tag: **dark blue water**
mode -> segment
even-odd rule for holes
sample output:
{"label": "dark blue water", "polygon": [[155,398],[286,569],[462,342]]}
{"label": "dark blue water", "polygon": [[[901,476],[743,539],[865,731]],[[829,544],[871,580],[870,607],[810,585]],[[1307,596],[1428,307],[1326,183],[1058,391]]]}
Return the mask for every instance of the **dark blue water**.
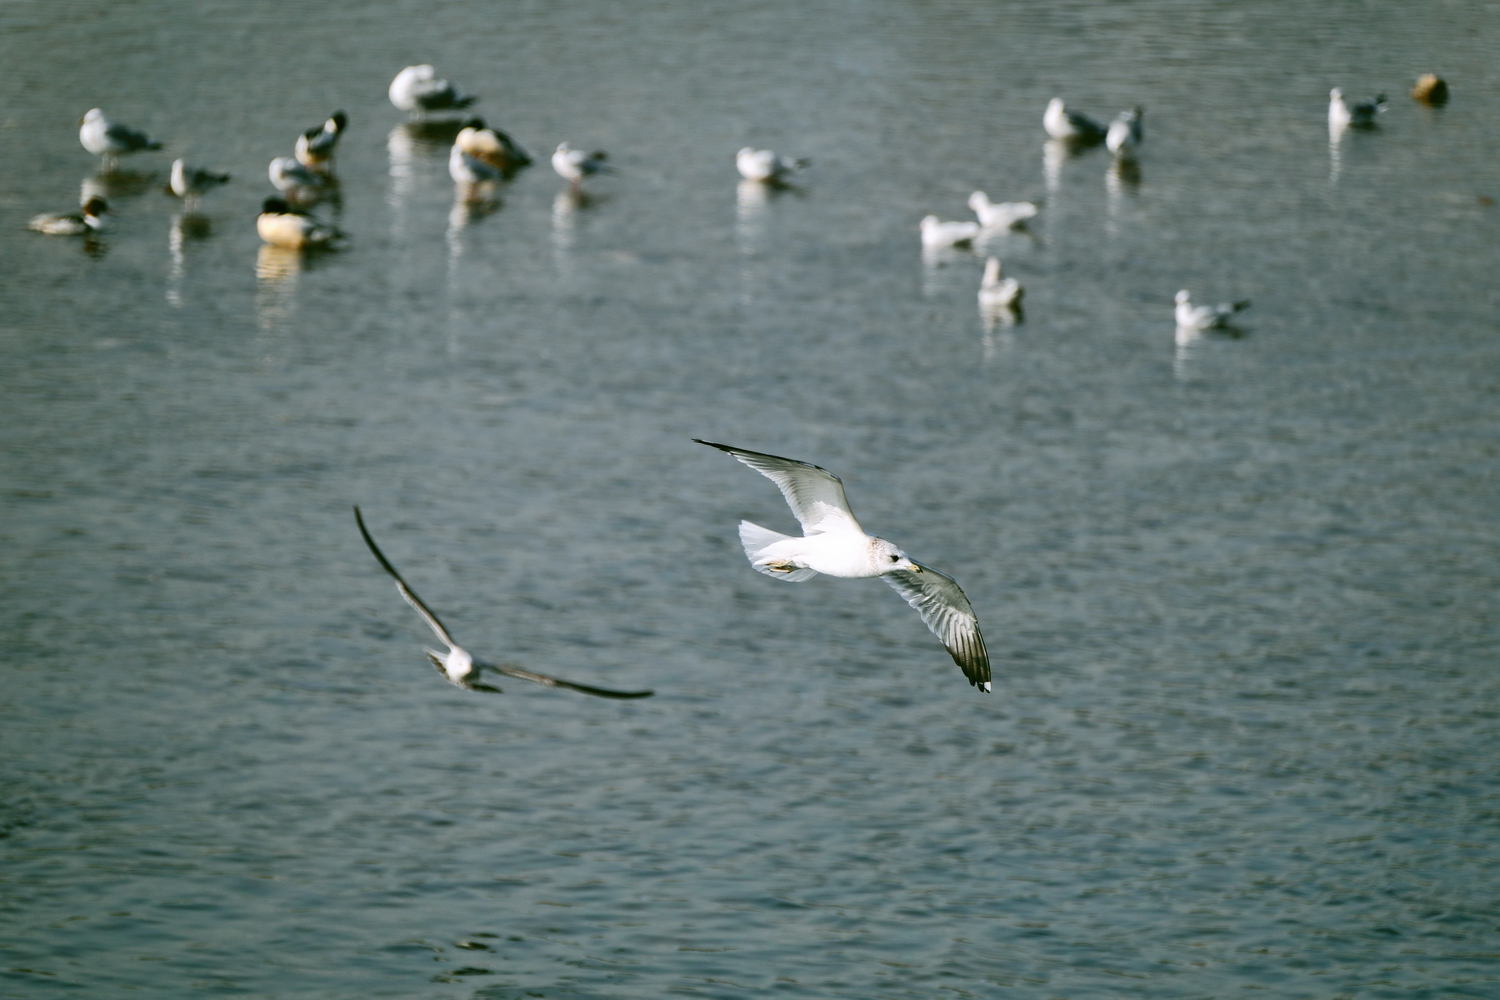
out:
{"label": "dark blue water", "polygon": [[[1327,4],[1290,21],[1282,4],[1199,8],[1165,3],[447,6],[15,3],[0,11],[0,261],[0,927],[0,996],[823,997],[1480,998],[1500,993],[1500,715],[1496,445],[1500,399],[1495,10]],[[995,661],[995,693],[977,696],[911,610],[878,581],[773,582],[750,571],[734,537],[737,519],[793,528],[774,486],[692,436],[814,461],[841,475],[863,525],[963,583]],[[406,126],[384,94],[396,70],[430,60],[537,157],[488,213],[455,211],[445,140]],[[350,233],[347,250],[312,258],[262,249],[253,229],[268,161],[338,106],[352,119],[339,156],[342,202],[317,209]],[[423,662],[427,633],[359,541],[354,502],[394,562],[474,653],[657,697],[618,704],[505,681],[503,697],[455,690]],[[1034,227],[990,245],[1027,289],[1024,323],[988,325],[975,307],[981,255],[919,253],[916,223],[926,213],[960,219],[971,190],[1046,201]],[[70,208],[94,168],[73,123],[94,105],[165,140],[110,183],[115,229],[92,244],[24,231],[32,213]],[[1147,107],[1139,177],[1110,170],[1105,152],[1048,158],[1039,118],[1055,94],[1097,117]],[[747,143],[815,160],[794,191],[741,197],[732,154]],[[1182,287],[1204,301],[1251,298],[1241,335],[1176,340],[1171,296]],[[619,170],[570,202],[544,160],[561,140],[608,149]],[[188,223],[160,187],[177,155],[236,175]],[[1328,139],[1329,87],[1391,96],[1377,130]],[[1405,96],[1412,77],[1446,75],[1454,100],[1436,111]]]}

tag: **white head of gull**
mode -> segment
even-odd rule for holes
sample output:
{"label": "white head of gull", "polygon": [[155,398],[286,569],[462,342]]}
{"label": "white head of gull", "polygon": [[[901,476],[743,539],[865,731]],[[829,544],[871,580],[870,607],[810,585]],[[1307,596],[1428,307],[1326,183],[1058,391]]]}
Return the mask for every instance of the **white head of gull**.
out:
{"label": "white head of gull", "polygon": [[739,527],[740,542],[754,570],[774,578],[794,582],[806,581],[819,573],[844,578],[882,578],[917,610],[931,631],[938,636],[971,685],[987,693],[992,688],[988,656],[972,606],[954,580],[912,560],[893,543],[867,534],[853,516],[840,479],[816,465],[696,439],[697,443],[721,450],[773,481],[802,525],[803,537],[788,536],[742,520]]}
{"label": "white head of gull", "polygon": [[438,671],[452,684],[465,690],[502,693],[500,689],[480,680],[484,670],[545,686],[569,689],[600,697],[620,699],[631,699],[652,696],[653,691],[623,691],[582,684],[504,664],[492,664],[475,660],[469,652],[458,645],[436,615],[414,592],[378,547],[365,526],[359,507],[355,506],[354,511],[358,527],[367,546],[385,571],[394,579],[399,594],[423,619],[441,643],[448,647],[445,653],[426,647],[424,651]]}

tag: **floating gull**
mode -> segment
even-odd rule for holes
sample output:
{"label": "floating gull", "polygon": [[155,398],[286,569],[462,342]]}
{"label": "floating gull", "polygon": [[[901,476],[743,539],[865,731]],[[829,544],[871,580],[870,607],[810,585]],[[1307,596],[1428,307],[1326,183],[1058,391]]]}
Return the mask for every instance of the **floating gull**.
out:
{"label": "floating gull", "polygon": [[320,173],[330,173],[337,145],[348,122],[346,112],[337,109],[322,125],[309,128],[297,138],[294,154],[296,159],[302,166]]}
{"label": "floating gull", "polygon": [[978,217],[980,225],[986,228],[1002,229],[1023,227],[1028,220],[1036,216],[1039,210],[1037,206],[1030,202],[1007,202],[997,203],[991,202],[984,191],[975,191],[969,196],[968,204]]}
{"label": "floating gull", "polygon": [[100,156],[108,169],[112,169],[117,164],[119,155],[143,150],[161,149],[161,143],[151,139],[144,133],[119,124],[110,122],[99,107],[88,111],[80,122],[80,142],[89,153]]}
{"label": "floating gull", "polygon": [[323,223],[306,213],[292,208],[282,199],[273,197],[265,200],[257,219],[256,230],[264,242],[273,246],[291,249],[329,247],[343,235],[337,228]]}
{"label": "floating gull", "polygon": [[622,699],[649,697],[654,691],[620,691],[581,684],[503,664],[493,664],[475,661],[469,652],[457,645],[435,614],[414,592],[380,550],[366,528],[359,507],[355,505],[354,512],[361,535],[378,562],[395,581],[398,591],[406,602],[421,616],[437,637],[448,649],[446,655],[429,648],[423,649],[436,668],[451,683],[463,689],[499,693],[500,689],[480,681],[481,674],[485,670],[549,687],[561,687],[600,697]]}
{"label": "floating gull", "polygon": [[204,168],[187,166],[183,159],[179,158],[172,163],[169,187],[173,194],[183,199],[191,206],[196,204],[204,193],[216,186],[228,182],[231,177],[227,174],[217,173]]}
{"label": "floating gull", "polygon": [[285,191],[301,188],[319,188],[325,185],[329,179],[325,174],[302,165],[293,157],[283,156],[274,158],[270,163],[268,173],[270,181],[278,190]]}
{"label": "floating gull", "polygon": [[584,177],[603,172],[612,172],[613,168],[606,163],[608,153],[601,151],[590,153],[572,149],[568,142],[561,142],[551,157],[552,166],[557,173],[576,187]]}
{"label": "floating gull", "polygon": [[1368,101],[1349,102],[1344,96],[1340,88],[1335,87],[1330,92],[1329,115],[1329,124],[1331,129],[1338,130],[1352,125],[1357,127],[1373,125],[1377,114],[1384,109],[1386,102],[1385,94],[1380,94]]}
{"label": "floating gull", "polygon": [[1175,320],[1179,330],[1203,330],[1227,327],[1231,318],[1237,313],[1249,307],[1249,300],[1213,305],[1195,306],[1191,304],[1188,290],[1180,290],[1175,297]]}
{"label": "floating gull", "polygon": [[428,64],[407,66],[395,76],[388,91],[390,102],[399,109],[412,114],[420,114],[431,111],[464,109],[477,100],[476,96],[464,95],[449,81],[434,79],[434,68]]}
{"label": "floating gull", "polygon": [[1043,123],[1048,135],[1055,139],[1088,144],[1097,143],[1105,138],[1106,132],[1103,126],[1087,116],[1077,112],[1068,111],[1062,98],[1054,97],[1049,103],[1044,116]]}
{"label": "floating gull", "polygon": [[88,199],[77,214],[54,213],[40,214],[32,218],[27,225],[29,229],[46,234],[71,236],[91,234],[102,230],[108,225],[103,215],[109,210],[105,198],[95,196]]}
{"label": "floating gull", "polygon": [[482,118],[472,117],[465,120],[454,141],[467,155],[485,162],[503,171],[513,171],[532,162],[530,156],[504,131],[487,126]]}
{"label": "floating gull", "polygon": [[866,534],[852,514],[840,479],[822,468],[802,462],[695,439],[699,443],[721,450],[774,481],[802,526],[804,537],[787,536],[743,520],[739,527],[740,540],[754,569],[774,578],[796,582],[807,580],[819,573],[846,578],[882,577],[919,613],[928,627],[938,636],[971,684],[988,693],[991,688],[991,673],[986,649],[971,604],[953,579],[914,562],[892,543]]}
{"label": "floating gull", "polygon": [[1116,156],[1122,158],[1133,158],[1143,138],[1142,125],[1143,108],[1137,106],[1130,110],[1122,112],[1111,122],[1106,135],[1105,142],[1108,149]]}
{"label": "floating gull", "polygon": [[979,223],[970,221],[941,221],[934,215],[928,215],[921,220],[919,226],[923,247],[930,249],[936,249],[953,246],[968,245],[980,234],[981,228]]}
{"label": "floating gull", "polygon": [[474,185],[497,182],[506,179],[504,170],[488,161],[469,154],[458,141],[450,149],[449,166],[450,177],[460,185]]}
{"label": "floating gull", "polygon": [[747,146],[737,152],[735,163],[740,174],[747,180],[761,182],[776,182],[784,180],[787,175],[801,170],[810,165],[811,160],[806,158],[793,160],[781,156],[770,150],[757,150]]}
{"label": "floating gull", "polygon": [[1025,290],[1015,278],[1001,278],[1001,261],[996,257],[990,256],[987,260],[978,295],[979,303],[982,309],[1018,308]]}

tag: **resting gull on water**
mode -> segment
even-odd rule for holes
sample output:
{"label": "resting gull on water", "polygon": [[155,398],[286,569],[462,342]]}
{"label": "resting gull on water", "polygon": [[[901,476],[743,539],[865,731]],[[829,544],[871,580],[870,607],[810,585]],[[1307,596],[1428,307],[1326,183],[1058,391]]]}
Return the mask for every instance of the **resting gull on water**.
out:
{"label": "resting gull on water", "polygon": [[117,123],[110,122],[99,107],[88,111],[80,121],[80,142],[89,153],[100,156],[106,170],[113,170],[117,164],[119,155],[144,150],[159,150],[162,144],[142,132]]}
{"label": "resting gull on water", "polygon": [[745,180],[769,183],[782,182],[788,174],[799,171],[810,165],[811,159],[788,159],[768,149],[758,150],[748,146],[739,150],[736,155],[736,168]]}
{"label": "resting gull on water", "polygon": [[608,154],[602,150],[589,153],[582,150],[574,150],[566,141],[559,144],[551,158],[552,165],[556,173],[569,181],[571,186],[576,189],[584,177],[606,172],[613,172],[613,168],[606,163]]}
{"label": "resting gull on water", "polygon": [[217,186],[228,182],[231,178],[228,174],[215,172],[205,168],[188,165],[185,160],[179,158],[172,163],[168,187],[172,193],[186,202],[190,208],[198,204],[203,194]]}
{"label": "resting gull on water", "polygon": [[476,96],[462,94],[457,87],[447,80],[436,79],[434,67],[429,64],[407,66],[395,76],[388,90],[388,97],[394,106],[415,116],[430,111],[455,110],[466,108],[477,100]]}
{"label": "resting gull on water", "polygon": [[927,215],[920,221],[919,226],[923,247],[930,249],[937,249],[953,246],[969,245],[980,235],[981,227],[976,221],[944,221],[933,215]]}
{"label": "resting gull on water", "polygon": [[972,607],[955,580],[915,562],[892,543],[866,534],[853,516],[840,479],[820,467],[802,462],[693,438],[698,443],[721,450],[774,481],[804,529],[803,537],[784,535],[743,520],[739,526],[740,540],[754,570],[775,578],[800,583],[820,573],[845,578],[881,577],[919,613],[931,631],[939,637],[972,686],[991,691],[991,674],[987,651]]}
{"label": "resting gull on water", "polygon": [[1385,108],[1386,98],[1384,94],[1379,94],[1371,100],[1351,102],[1345,98],[1340,88],[1335,87],[1330,91],[1329,118],[1330,128],[1341,129],[1348,126],[1360,127],[1373,125],[1377,114]]}
{"label": "resting gull on water", "polygon": [[1076,143],[1090,144],[1102,141],[1106,135],[1106,129],[1091,118],[1078,112],[1067,110],[1064,100],[1058,96],[1050,100],[1043,119],[1044,128],[1052,138]]}
{"label": "resting gull on water", "polygon": [[981,226],[995,229],[1020,228],[1029,220],[1038,214],[1038,206],[1030,202],[991,202],[984,191],[976,190],[969,197],[968,204],[971,210],[975,212]]}
{"label": "resting gull on water", "polygon": [[397,589],[403,598],[424,620],[441,642],[449,648],[446,654],[429,648],[423,649],[438,671],[451,683],[466,690],[502,693],[500,689],[479,680],[485,670],[549,687],[560,687],[600,697],[622,699],[649,697],[654,691],[622,691],[581,684],[503,664],[491,664],[474,660],[470,653],[456,644],[447,630],[432,611],[413,591],[377,546],[364,524],[359,507],[355,506],[354,511],[358,527],[367,546],[385,571],[395,580]]}
{"label": "resting gull on water", "polygon": [[1107,148],[1117,157],[1126,158],[1134,157],[1143,137],[1142,121],[1143,107],[1137,106],[1132,109],[1122,112],[1110,123],[1105,140]]}
{"label": "resting gull on water", "polygon": [[1251,305],[1250,300],[1242,300],[1238,302],[1195,306],[1191,303],[1189,292],[1184,289],[1175,294],[1175,320],[1179,329],[1190,330],[1203,330],[1226,327],[1233,316]]}

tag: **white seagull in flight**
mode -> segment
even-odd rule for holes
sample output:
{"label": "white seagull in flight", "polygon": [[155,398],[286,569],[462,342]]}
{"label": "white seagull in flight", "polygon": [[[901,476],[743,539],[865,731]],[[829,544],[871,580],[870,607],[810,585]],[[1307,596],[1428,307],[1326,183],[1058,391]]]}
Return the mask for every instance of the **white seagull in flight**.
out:
{"label": "white seagull in flight", "polygon": [[589,686],[503,664],[492,664],[475,661],[469,652],[457,645],[437,617],[406,583],[375,543],[364,523],[358,505],[354,509],[357,524],[366,544],[386,572],[395,580],[398,591],[410,606],[420,615],[442,643],[448,647],[446,655],[428,647],[423,649],[437,669],[450,683],[467,690],[501,693],[501,689],[480,681],[480,675],[486,670],[549,687],[561,687],[600,697],[622,699],[642,698],[654,695],[653,691],[622,691]]}
{"label": "white seagull in flight", "polygon": [[697,443],[720,449],[775,482],[803,528],[804,537],[788,536],[742,520],[739,527],[740,539],[753,568],[766,575],[793,582],[806,581],[819,573],[846,578],[881,577],[921,614],[930,630],[939,637],[970,683],[986,693],[991,690],[991,672],[987,652],[972,606],[954,579],[915,562],[891,542],[866,534],[853,516],[840,479],[820,467],[803,462],[695,439]]}

